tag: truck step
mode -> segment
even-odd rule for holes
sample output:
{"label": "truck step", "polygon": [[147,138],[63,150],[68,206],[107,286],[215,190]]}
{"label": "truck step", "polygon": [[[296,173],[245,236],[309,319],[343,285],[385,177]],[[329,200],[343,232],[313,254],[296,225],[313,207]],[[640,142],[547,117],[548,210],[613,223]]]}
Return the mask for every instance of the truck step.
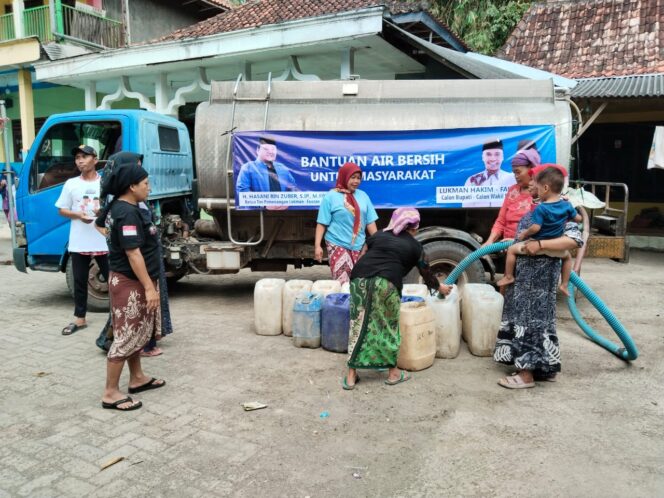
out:
{"label": "truck step", "polygon": [[60,270],[59,266],[55,265],[43,264],[36,264],[31,266],[31,269],[34,271],[59,272]]}

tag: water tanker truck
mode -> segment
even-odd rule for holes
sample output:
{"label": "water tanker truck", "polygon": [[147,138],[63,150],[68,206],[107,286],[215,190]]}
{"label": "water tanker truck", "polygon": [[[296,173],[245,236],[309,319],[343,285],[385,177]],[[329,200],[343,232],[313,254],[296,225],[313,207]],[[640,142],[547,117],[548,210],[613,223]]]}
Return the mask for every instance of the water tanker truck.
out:
{"label": "water tanker truck", "polygon": [[[398,206],[416,206],[423,216],[418,236],[435,271],[444,277],[488,235],[508,186],[514,183],[510,162],[520,146],[536,146],[544,161],[569,165],[572,125],[568,96],[556,91],[551,81],[511,80],[367,80],[306,82],[284,81],[244,81],[239,77],[237,81],[212,83],[209,101],[198,105],[195,120],[195,155],[191,149],[187,127],[173,118],[145,111],[127,110],[85,111],[51,116],[43,126],[28,154],[19,177],[16,202],[18,217],[13,261],[19,270],[65,271],[71,288],[71,272],[67,250],[68,221],[58,215],[54,204],[65,180],[78,174],[70,150],[83,143],[99,150],[99,169],[112,153],[125,149],[145,155],[144,166],[149,172],[152,186],[150,202],[161,228],[166,267],[173,280],[190,273],[209,274],[235,273],[246,267],[254,271],[276,271],[313,265],[317,208],[323,195],[335,184],[337,170],[346,161],[356,162],[363,170],[362,190],[368,193],[379,213],[378,228],[386,227],[391,211]],[[257,157],[257,149],[266,141],[276,146],[279,187],[270,186],[255,175],[264,165]],[[480,282],[493,278],[497,268],[488,256],[468,267],[458,282]],[[106,285],[92,266],[89,282],[91,308],[103,308],[106,304]],[[491,172],[482,160],[487,146],[501,150],[500,172]],[[200,220],[199,208],[210,215]]]}

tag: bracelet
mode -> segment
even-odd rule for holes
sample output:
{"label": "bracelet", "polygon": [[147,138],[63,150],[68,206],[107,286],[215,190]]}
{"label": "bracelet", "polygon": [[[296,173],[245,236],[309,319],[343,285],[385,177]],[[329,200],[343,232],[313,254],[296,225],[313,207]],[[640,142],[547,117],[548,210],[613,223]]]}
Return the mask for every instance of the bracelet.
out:
{"label": "bracelet", "polygon": [[541,240],[537,240],[537,241],[539,245],[539,249],[542,250],[542,247]]}

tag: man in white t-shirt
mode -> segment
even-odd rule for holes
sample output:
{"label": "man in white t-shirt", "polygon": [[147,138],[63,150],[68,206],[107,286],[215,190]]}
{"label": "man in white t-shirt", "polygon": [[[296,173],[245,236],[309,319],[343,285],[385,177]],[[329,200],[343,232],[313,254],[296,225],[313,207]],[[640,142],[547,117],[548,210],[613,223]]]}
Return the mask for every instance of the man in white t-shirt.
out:
{"label": "man in white t-shirt", "polygon": [[87,145],[81,145],[71,151],[75,159],[75,163],[81,174],[77,177],[67,180],[55,205],[59,210],[59,214],[71,220],[68,249],[71,258],[74,280],[74,297],[75,307],[74,314],[75,320],[62,329],[62,335],[69,335],[88,326],[86,320],[88,289],[88,279],[90,265],[94,257],[104,280],[108,278],[108,247],[105,239],[95,228],[93,222],[99,209],[100,187],[101,178],[95,169],[98,161],[95,149]]}

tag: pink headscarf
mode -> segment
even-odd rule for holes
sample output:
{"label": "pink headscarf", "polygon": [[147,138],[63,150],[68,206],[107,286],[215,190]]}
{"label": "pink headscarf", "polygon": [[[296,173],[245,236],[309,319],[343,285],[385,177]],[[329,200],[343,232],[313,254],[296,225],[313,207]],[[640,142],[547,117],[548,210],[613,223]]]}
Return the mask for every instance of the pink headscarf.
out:
{"label": "pink headscarf", "polygon": [[392,231],[396,235],[409,228],[418,228],[420,221],[420,215],[417,209],[409,207],[403,207],[401,208],[397,208],[393,213],[388,227],[383,230],[386,231]]}
{"label": "pink headscarf", "polygon": [[511,162],[512,166],[525,166],[532,167],[536,166],[540,164],[541,160],[540,156],[537,150],[533,149],[521,149],[523,150],[518,150]]}

